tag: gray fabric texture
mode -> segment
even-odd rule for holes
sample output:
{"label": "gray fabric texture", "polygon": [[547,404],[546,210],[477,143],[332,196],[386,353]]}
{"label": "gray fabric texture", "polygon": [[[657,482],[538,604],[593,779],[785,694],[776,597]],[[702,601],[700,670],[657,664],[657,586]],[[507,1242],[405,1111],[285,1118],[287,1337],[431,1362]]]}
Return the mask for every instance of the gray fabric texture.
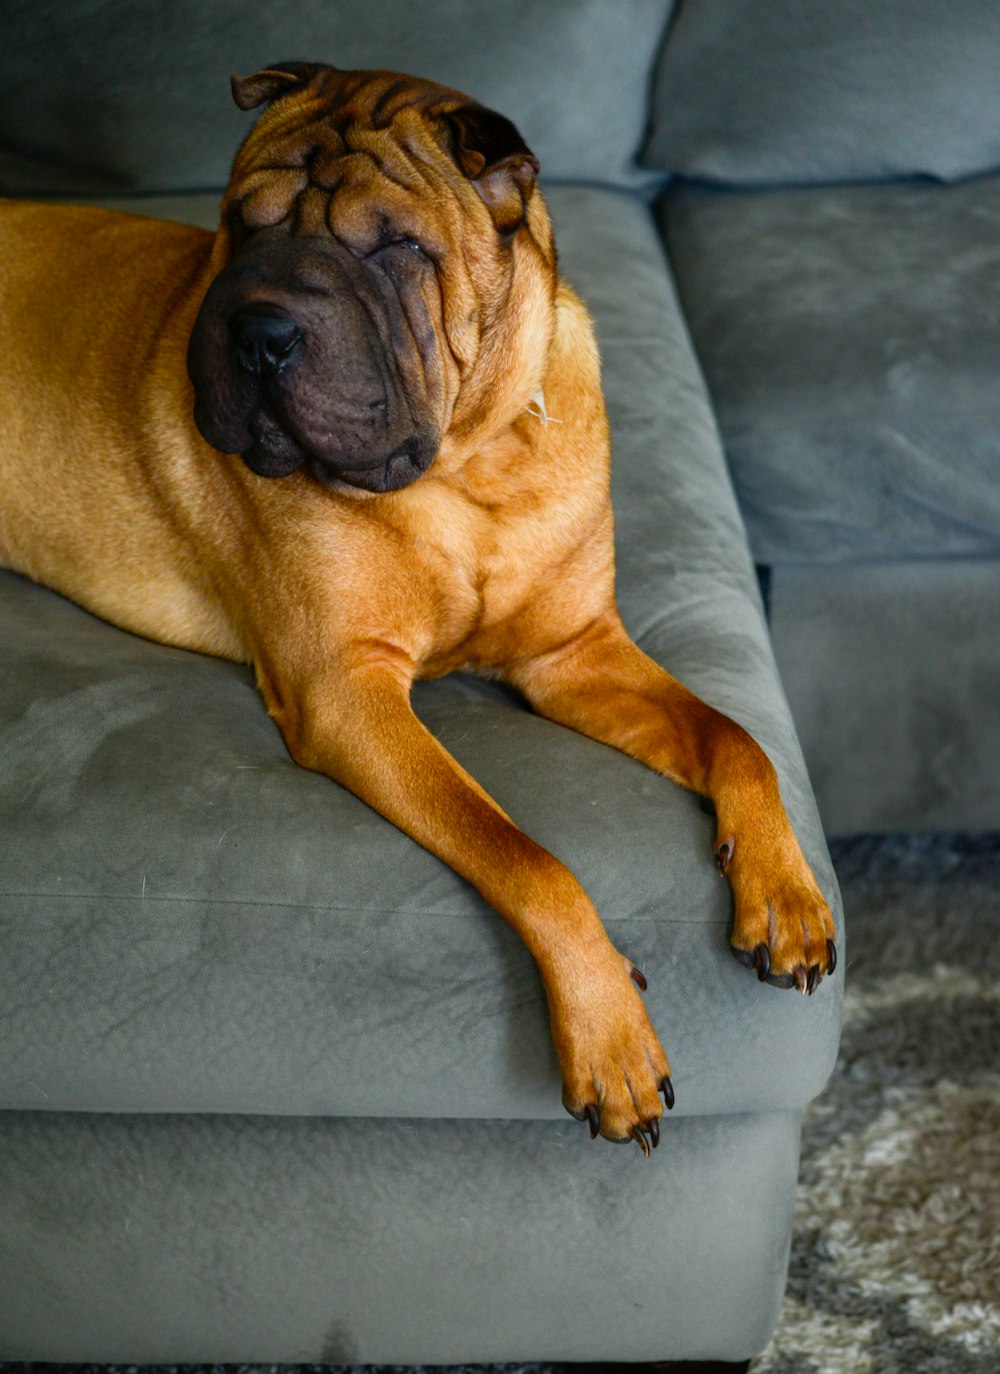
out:
{"label": "gray fabric texture", "polygon": [[746,1358],[764,1347],[776,1323],[786,1268],[798,1153],[799,1116],[786,1114],[671,1121],[656,1156],[643,1163],[636,1149],[586,1143],[574,1123],[418,1122],[0,1113],[0,1358],[141,1364],[272,1362],[451,1364],[466,1361]]}
{"label": "gray fabric texture", "polygon": [[997,783],[997,762],[1000,757],[1000,560],[944,559],[935,561],[861,563],[829,567],[775,569],[771,591],[771,631],[781,675],[794,715],[828,835],[909,830],[1000,830],[1000,788]]}
{"label": "gray fabric texture", "polygon": [[[558,1117],[563,1112],[540,986],[529,957],[499,919],[450,871],[332,782],[294,767],[243,669],[137,640],[8,574],[0,577],[0,826],[0,1002],[7,1016],[0,1054],[2,1106],[133,1111],[238,1111],[386,1116]],[[711,862],[713,823],[694,798],[630,760],[532,716],[494,686],[460,678],[421,686],[414,701],[431,728],[527,832],[570,865],[593,897],[617,943],[648,972],[650,1006],[671,1056],[680,1114],[797,1109],[822,1088],[835,1056],[842,985],[840,972],[808,1000],[757,983],[728,953],[729,893]],[[741,721],[773,757],[800,841],[835,906],[836,887],[804,768],[774,667],[749,555],[710,411],[648,213],[632,196],[558,187],[552,197],[565,267],[590,300],[598,320],[616,448],[615,490],[622,613],[642,645],[694,690]]]}
{"label": "gray fabric texture", "polygon": [[663,220],[678,288],[710,389],[755,558],[763,564],[822,563],[878,558],[911,559],[1000,553],[1000,244],[1000,177],[990,176],[947,188],[924,182],[834,188],[732,192],[677,185],[666,197]]}
{"label": "gray fabric texture", "polygon": [[7,0],[0,10],[0,192],[8,194],[107,194],[204,189],[224,186],[234,151],[253,119],[236,109],[229,94],[229,78],[289,59],[328,62],[341,68],[392,68],[451,85],[514,120],[548,176],[637,185],[656,179],[638,169],[653,68],[672,0],[484,0],[437,0],[433,7],[404,0],[366,0],[363,5],[314,0],[289,0],[279,5],[244,4],[239,0],[172,0],[168,6],[126,5],[110,0],[64,5]]}
{"label": "gray fabric texture", "polygon": [[950,182],[1000,165],[1000,106],[995,93],[1000,64],[1000,9],[980,0],[806,0],[683,0],[662,56],[654,89],[652,130],[644,159],[651,165],[688,176],[732,184],[801,184],[925,175]]}

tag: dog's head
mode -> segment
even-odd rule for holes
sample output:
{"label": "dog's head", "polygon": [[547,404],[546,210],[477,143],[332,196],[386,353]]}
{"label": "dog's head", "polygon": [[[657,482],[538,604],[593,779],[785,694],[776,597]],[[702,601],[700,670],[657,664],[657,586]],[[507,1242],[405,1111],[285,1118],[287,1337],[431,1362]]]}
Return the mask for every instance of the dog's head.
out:
{"label": "dog's head", "polygon": [[534,187],[538,164],[509,120],[442,86],[388,72],[342,72],[327,66],[286,62],[233,82],[234,99],[245,110],[270,102],[236,156],[212,259],[216,272],[197,317],[187,352],[198,428],[210,445],[241,456],[254,473],[277,478],[303,467],[318,482],[344,490],[388,492],[412,483],[433,464],[446,435],[470,435],[492,422],[508,422],[537,387],[552,328],[554,255],[547,212]]}

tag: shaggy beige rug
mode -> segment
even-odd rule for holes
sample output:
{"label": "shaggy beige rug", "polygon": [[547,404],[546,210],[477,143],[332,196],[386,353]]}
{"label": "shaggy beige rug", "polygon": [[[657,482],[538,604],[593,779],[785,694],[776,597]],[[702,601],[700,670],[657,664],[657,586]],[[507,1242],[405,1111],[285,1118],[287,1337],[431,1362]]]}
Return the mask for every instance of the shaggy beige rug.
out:
{"label": "shaggy beige rug", "polygon": [[1000,840],[941,837],[851,841],[834,847],[847,912],[848,948],[844,1034],[838,1068],[828,1090],[807,1114],[789,1286],[779,1330],[767,1351],[750,1366],[754,1374],[1000,1374]]}

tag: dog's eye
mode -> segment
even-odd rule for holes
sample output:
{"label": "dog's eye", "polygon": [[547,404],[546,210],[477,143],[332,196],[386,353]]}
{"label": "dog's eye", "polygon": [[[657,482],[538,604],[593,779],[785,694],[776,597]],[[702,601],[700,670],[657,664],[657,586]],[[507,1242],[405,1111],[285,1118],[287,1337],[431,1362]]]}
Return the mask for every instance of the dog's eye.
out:
{"label": "dog's eye", "polygon": [[422,275],[423,270],[429,266],[431,261],[420,242],[409,236],[399,236],[393,238],[389,238],[368,254],[367,259],[371,266],[393,281],[400,282]]}
{"label": "dog's eye", "polygon": [[399,236],[387,240],[379,245],[370,256],[374,256],[394,250],[401,249],[416,253],[422,253],[422,246],[416,239],[408,236]]}

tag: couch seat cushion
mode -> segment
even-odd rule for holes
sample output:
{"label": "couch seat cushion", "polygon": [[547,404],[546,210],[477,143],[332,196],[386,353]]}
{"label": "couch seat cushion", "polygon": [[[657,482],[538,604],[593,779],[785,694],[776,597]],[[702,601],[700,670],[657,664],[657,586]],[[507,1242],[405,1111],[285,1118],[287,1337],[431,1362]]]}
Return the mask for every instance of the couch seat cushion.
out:
{"label": "couch seat cushion", "polygon": [[[296,768],[258,698],[249,670],[132,638],[10,573],[0,575],[0,828],[0,1106],[139,1111],[221,1111],[390,1117],[561,1117],[560,1090],[540,984],[531,958],[502,921],[451,871],[330,780]],[[713,825],[694,797],[614,752],[536,717],[493,685],[458,677],[418,687],[414,705],[430,727],[527,832],[570,865],[593,897],[616,942],[648,971],[651,1009],[673,1063],[679,1113],[796,1109],[823,1086],[836,1051],[841,974],[808,1000],[758,984],[728,953],[729,895],[711,860]],[[740,718],[773,755],[802,842],[831,898],[837,890],[768,644],[748,553],[705,395],[670,287],[652,217],[636,198],[579,187],[552,193],[564,265],[592,301],[600,326],[619,462],[616,477],[622,606],[634,633],[685,682]]]}
{"label": "couch seat cushion", "polygon": [[737,192],[680,184],[668,194],[662,212],[676,280],[713,399],[755,557],[760,563],[829,562],[866,557],[918,558],[1000,552],[1000,243],[1000,176],[989,176],[948,187],[922,182],[826,188]]}

